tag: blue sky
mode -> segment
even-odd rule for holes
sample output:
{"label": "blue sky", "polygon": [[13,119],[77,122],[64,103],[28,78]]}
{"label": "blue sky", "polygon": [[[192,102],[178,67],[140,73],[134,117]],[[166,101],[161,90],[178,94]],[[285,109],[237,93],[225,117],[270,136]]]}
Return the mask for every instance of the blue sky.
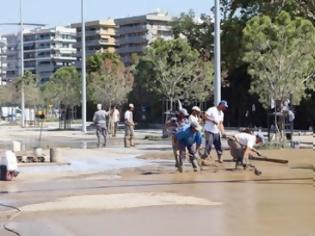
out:
{"label": "blue sky", "polygon": [[[153,11],[158,8],[169,12],[170,14],[175,16],[182,12],[185,12],[192,8],[197,13],[209,13],[212,6],[213,6],[214,0],[85,0],[85,16],[86,20],[106,19],[110,17],[113,18],[117,18],[142,14]],[[42,23],[50,25],[48,26],[61,25],[65,25],[80,21],[80,6],[81,0],[23,0],[24,4],[23,11],[23,17],[25,22],[36,23]],[[0,23],[15,22],[19,21],[19,0],[0,0],[0,7],[1,11],[0,18]],[[17,27],[0,26],[0,33],[13,32],[17,30]]]}

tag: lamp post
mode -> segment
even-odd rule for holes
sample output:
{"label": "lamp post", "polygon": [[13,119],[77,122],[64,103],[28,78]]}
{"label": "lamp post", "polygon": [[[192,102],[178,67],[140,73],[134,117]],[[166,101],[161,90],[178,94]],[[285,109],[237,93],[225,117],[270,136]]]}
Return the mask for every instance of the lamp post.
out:
{"label": "lamp post", "polygon": [[19,8],[20,22],[18,23],[0,23],[0,25],[19,25],[20,27],[20,67],[21,87],[21,127],[24,127],[25,125],[25,102],[24,83],[23,77],[24,75],[24,46],[23,31],[24,25],[33,26],[45,26],[44,24],[24,23],[23,22],[23,16],[22,14],[23,4],[22,0],[19,0]]}
{"label": "lamp post", "polygon": [[21,53],[20,60],[20,67],[21,85],[21,124],[22,128],[25,127],[25,101],[24,84],[24,78],[23,80],[24,72],[24,51],[23,32],[23,26],[22,7],[22,0],[20,0],[20,55]]}
{"label": "lamp post", "polygon": [[81,68],[82,86],[82,132],[85,133],[86,133],[87,129],[86,131],[86,48],[85,43],[86,45],[85,30],[84,10],[84,0],[81,0],[81,29],[82,53]]}
{"label": "lamp post", "polygon": [[214,51],[215,57],[215,83],[214,105],[218,105],[221,99],[221,52],[220,33],[220,0],[215,0],[215,53]]}

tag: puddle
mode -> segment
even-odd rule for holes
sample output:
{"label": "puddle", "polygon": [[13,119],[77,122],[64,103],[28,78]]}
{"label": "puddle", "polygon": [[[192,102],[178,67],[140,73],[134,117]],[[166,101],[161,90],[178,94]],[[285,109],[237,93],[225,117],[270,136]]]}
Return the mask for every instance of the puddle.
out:
{"label": "puddle", "polygon": [[37,166],[27,167],[23,166],[18,169],[23,173],[44,173],[65,172],[95,172],[111,170],[115,170],[127,168],[133,168],[143,166],[151,163],[148,161],[136,158],[136,156],[114,157],[102,157],[96,156],[94,157],[82,158],[70,157],[64,158],[66,162],[70,163],[70,165],[54,166]]}

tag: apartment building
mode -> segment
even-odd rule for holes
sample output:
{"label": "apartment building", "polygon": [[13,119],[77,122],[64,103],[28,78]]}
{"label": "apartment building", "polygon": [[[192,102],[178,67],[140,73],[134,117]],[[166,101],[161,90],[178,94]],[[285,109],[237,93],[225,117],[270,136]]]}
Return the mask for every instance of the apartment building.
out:
{"label": "apartment building", "polygon": [[76,51],[75,47],[76,39],[76,30],[68,27],[61,27],[57,27],[49,28],[39,28],[31,30],[28,32],[24,32],[24,64],[25,70],[30,71],[35,74],[40,78],[42,82],[49,80],[50,76],[57,70],[62,67],[69,66],[74,66],[76,62]]}
{"label": "apartment building", "polygon": [[[24,52],[24,71],[30,71],[38,76],[42,82],[47,81],[54,72],[60,68],[66,66],[74,66],[76,62],[76,50],[74,46],[76,42],[76,33],[75,29],[64,27],[55,27],[51,28],[38,28],[30,30],[26,30],[23,32]],[[20,74],[20,34],[9,34],[4,36],[7,41],[7,80],[15,80]]]}
{"label": "apartment building", "polygon": [[[85,23],[86,53],[87,57],[93,55],[98,52],[115,52],[117,47],[116,42],[116,26],[114,20],[110,19],[108,20],[102,20],[90,21]],[[76,47],[78,54],[78,58],[81,58],[82,40],[82,27],[81,23],[70,24],[72,28],[76,29],[77,33],[77,40]]]}
{"label": "apartment building", "polygon": [[172,21],[172,17],[165,12],[158,10],[155,12],[144,15],[124,18],[115,19],[115,23],[117,24],[118,28],[117,32],[118,46],[118,52],[125,64],[132,64],[131,55],[136,54],[141,55],[146,47],[153,41],[158,38],[168,40],[173,38],[172,29],[170,24]]}
{"label": "apartment building", "polygon": [[2,85],[6,83],[6,79],[7,63],[7,59],[6,61],[7,55],[6,56],[7,49],[7,44],[6,39],[1,36],[0,37],[0,85]]}

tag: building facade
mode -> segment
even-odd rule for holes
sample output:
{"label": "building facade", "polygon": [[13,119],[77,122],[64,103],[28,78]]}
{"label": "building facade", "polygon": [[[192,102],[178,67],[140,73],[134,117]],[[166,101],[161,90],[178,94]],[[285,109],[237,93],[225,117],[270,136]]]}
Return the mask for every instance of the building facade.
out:
{"label": "building facade", "polygon": [[56,27],[52,28],[40,28],[29,31],[24,33],[24,67],[26,71],[30,71],[38,76],[42,82],[48,81],[52,74],[60,68],[67,66],[75,66],[76,60],[76,51],[75,47],[76,39],[76,33],[75,29],[70,28],[66,27]]}
{"label": "building facade", "polygon": [[[117,47],[116,40],[116,26],[114,20],[99,20],[95,21],[90,21],[85,23],[86,53],[86,57],[93,55],[98,52],[115,52]],[[76,29],[77,33],[77,38],[76,48],[78,53],[77,55],[80,61],[82,50],[82,27],[81,23],[70,24],[72,28]]]}
{"label": "building facade", "polygon": [[6,39],[0,36],[0,85],[2,85],[6,83],[7,77],[6,79],[7,65],[7,43]]}
{"label": "building facade", "polygon": [[[76,61],[76,50],[74,46],[76,42],[76,34],[75,29],[64,27],[55,27],[51,28],[38,28],[30,30],[25,30],[23,34],[24,52],[24,70],[29,71],[38,76],[42,82],[48,81],[50,77],[55,71],[64,66],[74,66]],[[4,36],[7,41],[7,79],[12,81],[20,75],[20,34],[10,34]]]}
{"label": "building facade", "polygon": [[19,49],[19,44],[20,40],[19,39],[19,35],[15,34],[8,34],[3,36],[6,40],[7,44],[6,59],[7,63],[6,74],[6,80],[8,81],[12,81],[16,79],[20,74],[20,64],[19,60],[20,56]]}
{"label": "building facade", "polygon": [[173,39],[172,26],[171,28],[172,17],[166,13],[158,10],[155,12],[144,15],[124,18],[116,19],[115,22],[118,27],[117,33],[118,45],[118,52],[122,59],[124,63],[128,65],[132,63],[132,55],[134,54],[141,55],[146,47],[153,41],[158,38],[161,38],[167,40]]}

